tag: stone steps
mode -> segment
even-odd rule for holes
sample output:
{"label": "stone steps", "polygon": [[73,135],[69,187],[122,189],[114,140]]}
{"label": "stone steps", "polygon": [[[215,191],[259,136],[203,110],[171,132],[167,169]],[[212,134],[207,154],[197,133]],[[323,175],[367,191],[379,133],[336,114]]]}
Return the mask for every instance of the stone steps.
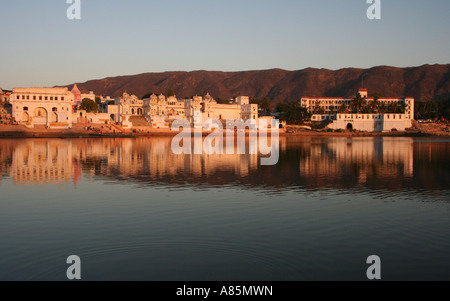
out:
{"label": "stone steps", "polygon": [[151,126],[145,117],[141,116],[133,116],[129,118],[129,120],[133,125],[133,127],[151,127]]}

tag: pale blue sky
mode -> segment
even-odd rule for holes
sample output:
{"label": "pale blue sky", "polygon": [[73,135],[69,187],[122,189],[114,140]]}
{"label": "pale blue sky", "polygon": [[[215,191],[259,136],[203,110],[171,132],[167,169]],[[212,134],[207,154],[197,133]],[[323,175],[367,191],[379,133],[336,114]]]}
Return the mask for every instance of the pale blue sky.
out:
{"label": "pale blue sky", "polygon": [[443,64],[450,63],[450,0],[381,0],[383,19],[371,21],[366,16],[368,5],[365,0],[180,0],[81,0],[81,21],[71,21],[66,18],[67,0],[0,0],[0,54],[1,60],[0,87],[9,88],[20,86],[49,86],[67,84],[112,76],[136,74],[149,72],[207,70],[230,71],[254,70],[276,68],[295,70],[308,67],[338,69],[348,67],[370,67],[380,65],[387,65],[403,67],[438,63]]}

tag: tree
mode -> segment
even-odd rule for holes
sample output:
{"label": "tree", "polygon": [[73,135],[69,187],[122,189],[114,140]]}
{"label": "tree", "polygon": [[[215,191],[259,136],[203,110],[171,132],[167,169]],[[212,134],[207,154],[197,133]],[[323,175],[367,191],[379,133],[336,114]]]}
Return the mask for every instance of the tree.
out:
{"label": "tree", "polygon": [[354,99],[353,99],[351,104],[352,110],[352,112],[358,114],[362,112],[362,108],[366,105],[366,101],[367,102],[365,98],[362,98],[360,93],[357,93],[357,94]]}
{"label": "tree", "polygon": [[439,119],[441,118],[450,119],[450,99],[445,100],[436,101],[418,102],[415,103],[415,119]]}
{"label": "tree", "polygon": [[261,103],[261,109],[264,110],[265,114],[268,115],[270,113],[271,109],[271,100],[267,97],[265,97]]}
{"label": "tree", "polygon": [[309,114],[306,108],[302,108],[295,105],[282,102],[277,105],[276,110],[279,114],[279,118],[281,121],[285,121],[289,124],[302,124],[303,122],[311,117],[311,116],[310,112]]}
{"label": "tree", "polygon": [[343,102],[339,108],[339,113],[348,113],[348,109],[346,104],[344,103]]}
{"label": "tree", "polygon": [[316,100],[315,105],[313,110],[314,114],[323,114],[324,112],[325,111],[321,108],[320,103],[320,101],[318,100]]}
{"label": "tree", "polygon": [[80,106],[80,110],[84,110],[88,113],[95,112],[93,113],[97,113],[99,109],[98,106],[98,104],[93,100],[86,98],[84,98]]}

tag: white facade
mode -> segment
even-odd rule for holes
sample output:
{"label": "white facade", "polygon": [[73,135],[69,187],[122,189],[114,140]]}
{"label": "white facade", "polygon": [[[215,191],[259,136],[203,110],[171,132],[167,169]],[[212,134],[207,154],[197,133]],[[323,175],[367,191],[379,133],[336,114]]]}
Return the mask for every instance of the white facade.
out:
{"label": "white facade", "polygon": [[15,88],[10,96],[10,100],[12,107],[12,117],[15,122],[26,125],[28,127],[32,128],[36,125],[44,125],[49,128],[72,128],[72,107],[74,103],[74,95],[66,88]]}
{"label": "white facade", "polygon": [[[341,129],[356,130],[372,132],[386,132],[394,130],[403,131],[407,128],[410,128],[414,119],[414,98],[407,97],[387,98],[383,97],[376,100],[373,98],[368,98],[368,93],[366,89],[361,89],[358,91],[363,101],[363,108],[368,110],[372,105],[376,104],[379,109],[371,109],[377,112],[371,113],[352,113],[352,106],[355,106],[354,99],[328,97],[324,98],[310,97],[303,97],[298,104],[312,114],[311,121],[321,121],[330,120],[332,123],[327,127],[336,130]],[[403,112],[399,113],[389,112],[389,107],[393,105],[401,107]],[[379,112],[381,106],[384,108],[384,113]]]}
{"label": "white facade", "polygon": [[123,124],[126,123],[128,126],[128,118],[131,116],[142,116],[144,113],[144,101],[139,99],[137,96],[129,94],[125,92],[122,96],[114,100],[114,105],[108,105],[108,112],[107,112],[114,121],[115,122]]}
{"label": "white facade", "polygon": [[400,131],[404,131],[412,126],[412,119],[407,119],[405,114],[336,114],[336,119],[327,127],[336,130],[340,129],[357,130],[371,132],[389,132],[395,130]]}
{"label": "white facade", "polygon": [[130,126],[129,117],[134,116],[143,116],[150,122],[153,127],[162,128],[168,127],[171,120],[180,119],[187,119],[193,126],[196,118],[205,121],[209,119],[217,119],[221,120],[232,119],[241,119],[245,120],[252,119],[258,120],[258,104],[249,104],[249,97],[243,96],[236,98],[235,102],[231,104],[218,104],[208,93],[204,98],[201,96],[195,96],[191,99],[179,100],[174,95],[167,98],[162,94],[158,96],[153,94],[148,98],[140,100],[134,95],[124,93],[122,97],[115,100],[115,105],[108,105],[108,113],[114,121],[122,124],[126,123],[128,128]]}
{"label": "white facade", "polygon": [[247,120],[249,119],[258,120],[258,104],[249,104],[249,96],[241,96],[237,97],[234,103],[228,104],[218,104],[208,93],[204,98],[200,96],[196,96],[191,100],[185,100],[186,110],[186,118],[193,124],[194,112],[199,110],[202,114],[202,120],[205,121],[209,119],[227,120],[228,119],[235,120],[240,119]]}

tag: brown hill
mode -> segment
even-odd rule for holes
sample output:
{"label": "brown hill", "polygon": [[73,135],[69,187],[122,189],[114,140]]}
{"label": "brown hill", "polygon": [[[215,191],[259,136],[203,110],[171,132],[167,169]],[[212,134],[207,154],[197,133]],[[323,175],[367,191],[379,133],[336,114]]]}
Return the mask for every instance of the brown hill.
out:
{"label": "brown hill", "polygon": [[267,96],[275,103],[282,101],[297,101],[303,96],[325,96],[336,97],[343,96],[348,97],[354,95],[354,91],[363,86],[369,89],[369,93],[377,92],[389,97],[406,96],[415,97],[417,101],[425,101],[433,99],[439,99],[450,96],[450,64],[444,65],[424,65],[419,67],[401,68],[382,66],[365,69],[348,68],[339,70],[315,69],[310,68],[296,71],[289,71],[278,69],[255,71],[231,72],[204,71],[182,72],[147,73],[138,75],[114,77],[77,84],[81,91],[93,91],[98,95],[117,97],[126,91],[135,94],[140,97],[149,93],[162,93],[166,94],[169,89],[173,89],[178,97],[190,97],[194,95],[204,95],[208,92],[216,98],[227,99],[240,95],[247,95],[261,99]]}

